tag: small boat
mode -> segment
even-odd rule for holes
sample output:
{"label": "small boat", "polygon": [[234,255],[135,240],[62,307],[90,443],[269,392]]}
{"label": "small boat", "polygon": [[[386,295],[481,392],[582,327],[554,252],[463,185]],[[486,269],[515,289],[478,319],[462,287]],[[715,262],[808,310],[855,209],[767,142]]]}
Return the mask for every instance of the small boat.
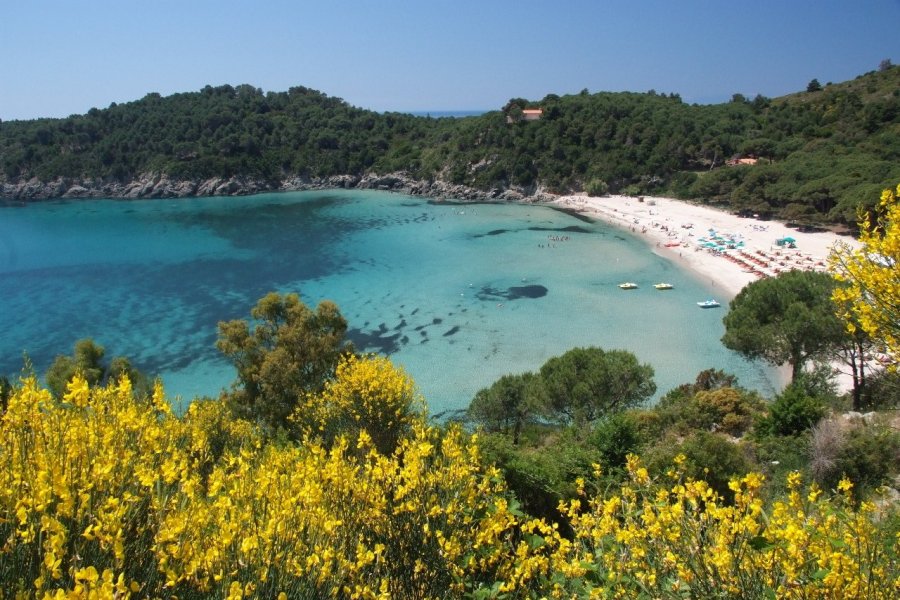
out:
{"label": "small boat", "polygon": [[658,283],[653,286],[658,290],[669,290],[674,288],[673,284],[667,283]]}
{"label": "small boat", "polygon": [[632,282],[625,282],[618,285],[621,289],[627,290],[639,288],[637,284]]}
{"label": "small boat", "polygon": [[697,302],[697,305],[702,308],[710,308],[719,307],[720,303],[713,299],[708,299],[708,300]]}

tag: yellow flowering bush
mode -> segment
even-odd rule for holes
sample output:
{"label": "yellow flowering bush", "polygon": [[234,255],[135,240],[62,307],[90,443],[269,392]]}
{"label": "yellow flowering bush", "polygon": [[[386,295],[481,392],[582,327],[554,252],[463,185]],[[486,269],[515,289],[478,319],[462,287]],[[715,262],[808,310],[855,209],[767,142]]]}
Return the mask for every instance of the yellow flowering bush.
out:
{"label": "yellow flowering bush", "polygon": [[900,361],[900,255],[900,184],[895,190],[885,188],[873,214],[863,213],[859,220],[861,249],[853,250],[845,244],[835,249],[830,256],[830,261],[836,272],[837,278],[848,285],[836,288],[832,296],[840,307],[851,331],[860,328],[883,345],[886,352],[892,356],[895,362]]}
{"label": "yellow flowering bush", "polygon": [[403,370],[395,366],[385,357],[348,355],[341,358],[335,370],[335,378],[326,382],[323,393],[305,395],[304,400],[289,418],[298,426],[301,435],[307,438],[321,438],[326,442],[342,434],[354,435],[364,430],[379,451],[388,455],[395,449],[401,437],[410,431],[412,424],[423,421],[426,412],[424,400],[417,394],[414,382]]}
{"label": "yellow flowering bush", "polygon": [[[643,598],[894,598],[900,591],[896,535],[877,527],[872,504],[863,503],[857,511],[849,501],[850,482],[843,480],[837,498],[829,501],[814,484],[803,490],[798,472],[789,477],[789,496],[766,507],[760,495],[764,477],[753,472],[729,483],[735,497],[733,504],[727,504],[703,481],[684,479],[679,469],[686,457],[677,456],[669,485],[654,484],[636,456],[628,457],[629,483],[617,490],[572,501],[560,508],[569,515],[575,532],[573,544],[553,559],[558,565],[545,588],[553,597]],[[565,565],[577,577],[560,577]]]}
{"label": "yellow flowering bush", "polygon": [[[635,455],[627,459],[629,482],[617,489],[588,493],[589,482],[578,480],[580,496],[560,508],[569,523],[559,526],[521,514],[497,471],[483,465],[476,438],[455,427],[441,429],[402,411],[392,453],[379,448],[369,426],[351,427],[326,444],[314,435],[299,444],[272,442],[248,423],[234,418],[220,401],[195,402],[182,417],[171,414],[160,384],[149,398],[136,398],[127,377],[103,387],[92,387],[76,376],[58,401],[30,377],[15,387],[0,421],[0,598],[396,598],[683,597],[890,598],[900,592],[896,537],[878,520],[873,505],[849,503],[852,484],[844,479],[835,500],[792,476],[788,497],[767,505],[760,496],[762,477],[752,473],[730,483],[735,502],[727,505],[706,483],[683,478],[680,456],[667,481],[654,481]],[[383,360],[349,359],[320,399],[322,405],[339,407],[350,423],[391,418],[413,393],[409,380]]]}

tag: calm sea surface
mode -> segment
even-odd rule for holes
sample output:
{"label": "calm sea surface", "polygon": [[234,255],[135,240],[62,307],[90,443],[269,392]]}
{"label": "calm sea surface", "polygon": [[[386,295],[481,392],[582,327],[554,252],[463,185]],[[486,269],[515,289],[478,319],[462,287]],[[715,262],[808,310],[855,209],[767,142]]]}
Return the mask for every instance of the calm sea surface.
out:
{"label": "calm sea surface", "polygon": [[[234,381],[235,373],[214,348],[217,321],[248,317],[252,305],[268,291],[298,292],[307,304],[333,299],[348,319],[357,348],[388,355],[414,377],[434,414],[466,407],[476,391],[505,374],[538,369],[547,359],[578,345],[628,349],[655,368],[660,393],[691,380],[702,370],[713,366],[737,374],[741,384],[770,395],[778,378],[770,368],[747,361],[721,346],[723,308],[702,311],[695,303],[713,294],[704,284],[653,253],[642,240],[613,228],[545,207],[501,204],[449,205],[383,192],[336,191],[268,194],[247,197],[125,201],[107,200],[53,201],[0,208],[0,374],[18,375],[26,351],[38,373],[43,373],[57,354],[70,354],[76,340],[89,336],[106,348],[108,356],[125,355],[148,374],[160,374],[170,395],[189,400],[200,395],[214,395]],[[675,284],[675,290],[657,292],[651,285],[662,280]],[[625,280],[639,283],[639,290],[622,291],[616,285]]]}

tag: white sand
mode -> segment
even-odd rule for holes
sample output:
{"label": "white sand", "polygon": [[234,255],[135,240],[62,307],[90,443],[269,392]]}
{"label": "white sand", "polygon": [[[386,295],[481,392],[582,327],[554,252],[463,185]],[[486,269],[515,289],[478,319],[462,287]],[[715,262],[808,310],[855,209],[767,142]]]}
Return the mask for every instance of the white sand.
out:
{"label": "white sand", "polygon": [[[708,279],[732,299],[747,283],[791,269],[827,271],[827,257],[838,241],[859,248],[858,241],[848,236],[840,236],[831,232],[805,233],[789,228],[782,223],[741,217],[715,209],[668,198],[644,197],[643,203],[634,197],[620,196],[590,197],[584,195],[560,196],[551,204],[582,213],[644,236],[655,252]],[[716,252],[703,248],[699,238],[710,238],[709,229],[714,230],[717,236],[744,243],[742,247]],[[791,237],[796,240],[794,249],[776,246],[776,239]]]}
{"label": "white sand", "polygon": [[[828,271],[828,257],[835,244],[842,243],[855,248],[861,247],[857,239],[828,232],[805,233],[789,228],[782,223],[741,217],[719,210],[669,198],[645,197],[642,202],[636,197],[618,196],[590,197],[583,195],[560,196],[551,204],[584,214],[643,236],[656,253],[709,280],[728,297],[719,300],[731,300],[747,283],[791,269]],[[699,238],[710,238],[710,228],[720,237],[744,243],[742,247],[716,252],[702,246]],[[831,363],[837,374],[837,388],[846,391],[852,389],[852,379],[845,364]],[[776,239],[794,237],[796,248],[778,247]],[[779,369],[784,383],[789,382],[789,367]]]}

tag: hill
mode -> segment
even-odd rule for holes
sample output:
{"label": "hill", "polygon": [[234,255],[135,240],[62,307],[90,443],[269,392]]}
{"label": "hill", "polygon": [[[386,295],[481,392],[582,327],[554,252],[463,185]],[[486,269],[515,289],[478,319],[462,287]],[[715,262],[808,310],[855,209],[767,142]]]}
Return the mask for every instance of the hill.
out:
{"label": "hill", "polygon": [[[364,110],[317,91],[297,86],[285,92],[266,92],[249,85],[212,87],[165,97],[150,93],[142,99],[60,119],[0,122],[0,195],[13,197],[62,195],[74,185],[115,195],[128,188],[133,195],[144,195],[143,187],[127,186],[155,174],[178,182],[233,177],[253,184],[227,187],[227,194],[285,188],[285,182],[343,176],[360,177],[373,174],[403,173],[406,179],[462,186],[495,196],[501,191],[568,193],[585,189],[640,194],[668,194],[771,217],[811,223],[855,223],[857,208],[900,179],[900,67],[893,66],[844,82],[776,99],[735,95],[730,102],[716,105],[687,105],[677,94],[639,93],[586,93],[565,96],[549,95],[538,101],[513,99],[502,109],[474,117],[438,119]],[[221,187],[192,185],[176,188],[188,194],[223,193]],[[521,110],[532,106],[543,109],[540,120],[523,120]],[[756,163],[728,167],[729,159],[749,158]],[[28,182],[57,183],[25,191]],[[167,187],[162,195],[178,194]]]}

